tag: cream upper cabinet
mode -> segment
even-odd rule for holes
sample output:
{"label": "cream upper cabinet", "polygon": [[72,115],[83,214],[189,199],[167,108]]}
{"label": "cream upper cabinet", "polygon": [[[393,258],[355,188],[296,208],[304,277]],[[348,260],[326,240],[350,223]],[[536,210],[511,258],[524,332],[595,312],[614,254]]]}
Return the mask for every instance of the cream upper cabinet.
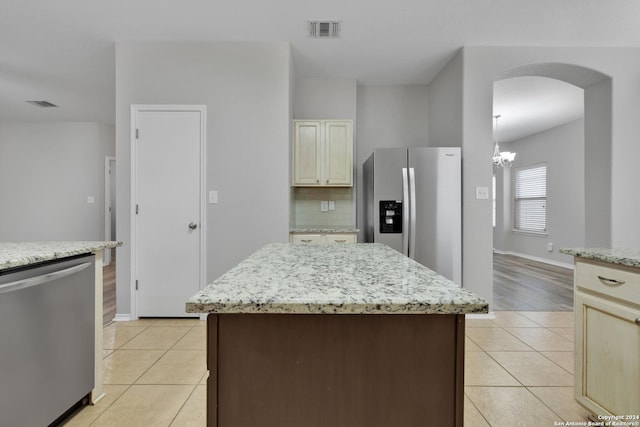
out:
{"label": "cream upper cabinet", "polygon": [[294,185],[319,185],[321,173],[321,156],[322,150],[321,146],[322,136],[321,122],[315,121],[296,121],[294,129]]}
{"label": "cream upper cabinet", "polygon": [[352,186],[353,178],[353,143],[352,120],[295,120],[294,125],[293,158],[293,186]]}
{"label": "cream upper cabinet", "polygon": [[596,415],[636,415],[640,409],[640,269],[623,267],[612,264],[590,261],[577,260],[575,266],[576,357],[575,392],[576,400]]}
{"label": "cream upper cabinet", "polygon": [[324,175],[323,177],[325,185],[352,185],[352,152],[353,148],[352,127],[351,121],[326,121],[324,128],[325,132],[324,145]]}

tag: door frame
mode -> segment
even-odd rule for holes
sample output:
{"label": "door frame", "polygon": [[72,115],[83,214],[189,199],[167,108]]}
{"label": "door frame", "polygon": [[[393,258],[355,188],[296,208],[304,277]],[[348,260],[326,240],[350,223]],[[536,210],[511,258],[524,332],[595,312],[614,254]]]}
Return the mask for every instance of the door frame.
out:
{"label": "door frame", "polygon": [[157,104],[131,104],[131,120],[130,137],[131,163],[130,167],[131,175],[130,221],[131,227],[131,274],[130,281],[131,303],[131,320],[138,319],[137,295],[136,290],[137,264],[136,250],[137,240],[137,231],[135,207],[137,198],[137,167],[136,145],[137,113],[142,112],[199,112],[201,117],[200,128],[200,201],[200,223],[199,230],[200,246],[199,250],[200,256],[199,289],[203,289],[206,285],[206,202],[206,133],[207,129],[206,125],[207,113],[206,105]]}

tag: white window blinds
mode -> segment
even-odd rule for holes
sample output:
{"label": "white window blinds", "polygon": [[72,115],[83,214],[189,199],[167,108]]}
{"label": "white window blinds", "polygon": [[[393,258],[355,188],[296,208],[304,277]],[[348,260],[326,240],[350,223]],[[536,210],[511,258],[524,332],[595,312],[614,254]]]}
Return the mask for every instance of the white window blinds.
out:
{"label": "white window blinds", "polygon": [[515,229],[521,231],[535,232],[542,233],[546,232],[546,164],[515,170]]}

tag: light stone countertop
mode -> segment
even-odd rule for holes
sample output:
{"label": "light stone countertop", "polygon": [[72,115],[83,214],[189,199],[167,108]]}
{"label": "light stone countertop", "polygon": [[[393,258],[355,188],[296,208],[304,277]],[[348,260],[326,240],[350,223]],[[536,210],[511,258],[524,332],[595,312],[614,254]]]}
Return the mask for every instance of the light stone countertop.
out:
{"label": "light stone countertop", "polygon": [[108,248],[113,248],[122,245],[122,242],[110,241],[29,241],[27,242],[0,242],[0,271],[12,268],[26,266],[42,262],[88,253],[93,253]]}
{"label": "light stone countertop", "polygon": [[299,226],[293,226],[289,229],[291,233],[356,233],[360,231],[359,229],[353,226],[341,226],[319,225],[303,225]]}
{"label": "light stone countertop", "polygon": [[188,313],[233,313],[384,314],[443,314],[488,313],[488,305],[485,300],[385,245],[379,244],[313,245],[274,243],[264,247],[236,266],[191,298],[185,306]]}
{"label": "light stone countertop", "polygon": [[633,267],[640,267],[640,248],[560,248],[561,253],[577,257]]}

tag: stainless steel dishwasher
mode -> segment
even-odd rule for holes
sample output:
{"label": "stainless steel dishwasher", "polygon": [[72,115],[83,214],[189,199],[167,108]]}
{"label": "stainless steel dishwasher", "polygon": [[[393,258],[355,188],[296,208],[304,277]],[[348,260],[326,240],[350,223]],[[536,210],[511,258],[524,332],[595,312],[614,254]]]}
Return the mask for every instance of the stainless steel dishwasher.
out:
{"label": "stainless steel dishwasher", "polygon": [[0,426],[44,427],[58,421],[60,417],[84,399],[94,387],[94,316],[95,310],[94,255],[85,255],[0,272]]}

